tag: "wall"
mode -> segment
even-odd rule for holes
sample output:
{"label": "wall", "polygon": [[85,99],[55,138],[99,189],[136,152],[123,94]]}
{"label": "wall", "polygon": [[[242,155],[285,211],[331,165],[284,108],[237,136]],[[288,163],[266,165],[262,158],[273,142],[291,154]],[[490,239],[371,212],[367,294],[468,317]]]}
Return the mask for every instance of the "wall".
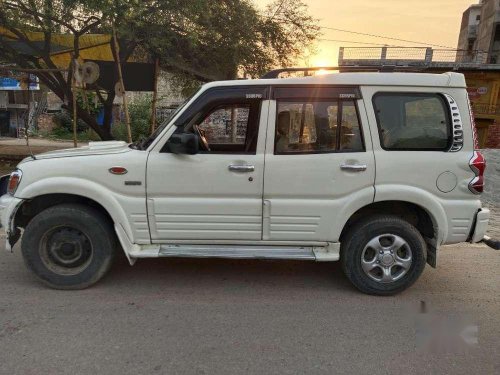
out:
{"label": "wall", "polygon": [[492,150],[484,149],[480,151],[482,152],[486,159],[485,184],[485,190],[481,197],[484,204],[500,207],[500,150]]}
{"label": "wall", "polygon": [[469,96],[472,103],[481,147],[494,148],[500,148],[500,142],[498,132],[498,123],[500,126],[500,71],[488,71],[478,72],[464,71],[467,84]]}
{"label": "wall", "polygon": [[43,114],[39,115],[37,124],[38,126],[38,131],[44,133],[49,133],[54,129],[56,125],[53,121],[53,115],[51,114]]}
{"label": "wall", "polygon": [[[500,123],[496,122],[494,124],[489,126],[488,131],[487,140],[485,144],[485,148],[496,149],[500,149]],[[499,196],[500,196],[500,191],[498,192]]]}
{"label": "wall", "polygon": [[481,200],[484,206],[489,208],[491,211],[491,215],[488,232],[487,234],[497,239],[500,239],[500,150],[493,150],[481,150],[486,159],[487,163],[485,174],[485,191],[481,196]]}
{"label": "wall", "polygon": [[[166,72],[160,72],[158,80],[157,107],[165,107],[169,106],[173,104],[179,104],[183,102],[185,98],[181,93],[179,88],[175,86],[175,83],[171,74]],[[127,99],[129,104],[137,100],[141,100],[147,98],[151,99],[153,94],[152,92],[127,92]],[[113,104],[121,105],[123,101],[121,97],[116,97]]]}

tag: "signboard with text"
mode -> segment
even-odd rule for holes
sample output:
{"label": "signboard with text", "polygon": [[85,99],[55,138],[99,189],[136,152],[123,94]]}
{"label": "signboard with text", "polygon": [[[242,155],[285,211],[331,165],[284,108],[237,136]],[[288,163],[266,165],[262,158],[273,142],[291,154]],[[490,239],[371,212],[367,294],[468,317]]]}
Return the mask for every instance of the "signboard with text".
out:
{"label": "signboard with text", "polygon": [[[15,90],[28,90],[28,80],[23,80],[6,77],[0,77],[0,91]],[[40,90],[38,78],[31,74],[29,81],[29,90]]]}

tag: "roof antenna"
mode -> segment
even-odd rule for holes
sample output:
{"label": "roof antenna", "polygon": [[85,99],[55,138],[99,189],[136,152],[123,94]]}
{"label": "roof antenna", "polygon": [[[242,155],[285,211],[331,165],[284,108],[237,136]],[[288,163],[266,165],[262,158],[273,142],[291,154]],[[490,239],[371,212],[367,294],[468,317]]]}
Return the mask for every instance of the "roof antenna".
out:
{"label": "roof antenna", "polygon": [[36,158],[34,155],[30,146],[29,139],[29,126],[31,110],[31,98],[30,94],[31,78],[31,73],[27,72],[28,79],[27,80],[27,88],[28,92],[27,97],[28,95],[27,114],[26,119],[24,127],[24,130],[26,142],[30,155],[34,161]]}

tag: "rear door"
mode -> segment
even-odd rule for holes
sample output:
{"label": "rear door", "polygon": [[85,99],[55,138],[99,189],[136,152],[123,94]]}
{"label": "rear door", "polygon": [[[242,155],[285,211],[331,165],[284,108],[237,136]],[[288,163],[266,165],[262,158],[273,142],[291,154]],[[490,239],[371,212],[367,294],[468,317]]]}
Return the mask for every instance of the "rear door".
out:
{"label": "rear door", "polygon": [[[466,92],[465,88],[415,87],[385,87],[363,87],[363,96],[369,105],[367,113],[371,123],[375,125],[371,128],[378,168],[376,180],[376,201],[399,200],[413,203],[431,210],[432,214],[442,228],[446,225],[444,221],[448,218],[448,232],[446,241],[451,243],[467,241],[479,203],[478,197],[469,191],[469,185],[474,175],[469,165],[474,149],[472,131],[470,125]],[[432,237],[434,233],[428,233],[427,237]]]}
{"label": "rear door", "polygon": [[303,86],[295,87],[282,85],[272,89],[272,99],[270,109],[266,147],[263,225],[263,240],[321,241],[337,241],[343,226],[349,217],[358,209],[372,202],[374,198],[375,165],[366,113],[359,89],[354,87],[320,86],[309,87]]}

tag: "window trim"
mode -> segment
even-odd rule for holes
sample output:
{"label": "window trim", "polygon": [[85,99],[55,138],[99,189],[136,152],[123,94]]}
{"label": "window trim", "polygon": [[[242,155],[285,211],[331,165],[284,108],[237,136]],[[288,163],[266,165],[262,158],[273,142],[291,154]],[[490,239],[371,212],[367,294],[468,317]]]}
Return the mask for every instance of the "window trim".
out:
{"label": "window trim", "polygon": [[[253,155],[257,154],[258,139],[261,132],[260,123],[262,116],[262,104],[264,100],[268,100],[269,92],[269,86],[255,85],[257,86],[248,85],[244,86],[237,86],[217,87],[209,89],[200,95],[180,116],[175,122],[176,129],[174,133],[185,132],[185,128],[200,118],[205,118],[209,112],[213,111],[214,108],[226,105],[236,104],[245,105],[250,105],[250,110],[248,124],[251,124],[253,110],[255,109],[255,126],[257,130],[255,145],[255,150],[247,152],[243,150],[235,152],[231,151],[208,151],[200,150],[198,154]],[[168,149],[168,141],[170,137],[167,137],[159,152],[162,153],[171,153]],[[246,97],[249,95],[257,95],[257,97]],[[242,146],[246,147],[246,143]]]}
{"label": "window trim", "polygon": [[[372,97],[372,105],[376,120],[380,146],[385,151],[391,152],[408,151],[425,151],[444,152],[448,152],[453,143],[452,117],[450,108],[448,102],[443,94],[439,92],[414,92],[382,91],[378,91]],[[436,97],[440,99],[446,116],[448,136],[447,145],[442,148],[387,148],[384,144],[382,137],[382,130],[379,116],[375,102],[376,97],[385,95],[410,96],[418,96],[430,98],[431,97]]]}
{"label": "window trim", "polygon": [[[303,155],[324,154],[355,153],[366,152],[366,147],[364,138],[363,125],[361,119],[358,102],[363,99],[345,98],[325,98],[315,99],[285,98],[280,99],[275,99],[276,103],[275,128],[274,129],[273,155]],[[287,151],[278,153],[276,149],[277,140],[276,133],[277,135],[278,107],[280,102],[287,103],[302,103],[304,104],[322,102],[337,103],[337,120],[336,143],[336,149],[327,151],[306,151],[294,152]],[[362,149],[358,150],[340,150],[340,134],[342,125],[341,122],[343,111],[343,102],[347,101],[350,101],[354,103],[360,134]]]}
{"label": "window trim", "polygon": [[270,96],[272,100],[319,100],[355,100],[363,99],[359,85],[342,85],[320,84],[307,84],[293,85],[287,84],[285,85],[275,84],[271,86],[271,92]]}
{"label": "window trim", "polygon": [[[210,88],[205,91],[192,103],[183,112],[175,121],[175,125],[178,127],[183,127],[189,124],[199,111],[206,110],[206,107],[211,106],[214,101],[225,102],[238,102],[246,100],[250,102],[257,101],[261,102],[268,99],[269,95],[269,86],[261,85],[244,85],[240,86],[222,86]],[[257,95],[260,97],[254,97],[250,98],[246,95]]]}

